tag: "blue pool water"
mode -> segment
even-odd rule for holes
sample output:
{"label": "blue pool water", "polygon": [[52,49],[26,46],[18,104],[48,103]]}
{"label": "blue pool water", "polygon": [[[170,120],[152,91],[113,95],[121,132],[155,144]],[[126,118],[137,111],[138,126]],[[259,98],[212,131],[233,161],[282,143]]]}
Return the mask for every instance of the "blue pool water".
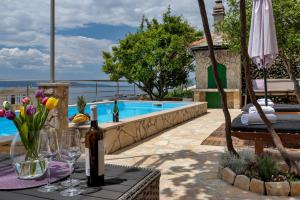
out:
{"label": "blue pool water", "polygon": [[[151,102],[128,101],[119,101],[118,104],[119,110],[120,120],[137,116],[169,109],[186,105],[190,104],[187,102],[170,102],[158,103],[162,106],[157,105],[157,103]],[[100,123],[111,122],[112,120],[112,113],[113,105],[112,101],[107,103],[97,103],[98,116],[98,120]],[[9,136],[14,135],[17,131],[15,127],[11,121],[4,118],[0,118],[0,136]],[[77,106],[69,106],[68,118],[77,113]],[[86,108],[86,113],[90,113],[88,104]]]}

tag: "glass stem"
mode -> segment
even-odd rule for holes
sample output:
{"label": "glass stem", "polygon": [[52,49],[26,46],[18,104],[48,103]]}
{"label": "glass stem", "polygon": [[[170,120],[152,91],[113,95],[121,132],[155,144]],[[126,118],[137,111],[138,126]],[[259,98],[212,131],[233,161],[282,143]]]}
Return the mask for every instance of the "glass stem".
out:
{"label": "glass stem", "polygon": [[47,159],[46,163],[47,161],[47,167],[48,177],[48,181],[47,185],[50,185],[51,179],[51,175],[50,164],[51,158]]}
{"label": "glass stem", "polygon": [[71,184],[70,183],[70,187],[73,187],[73,179],[72,179],[75,168],[74,167],[74,163],[73,161],[70,165],[71,170],[71,174],[70,175],[69,180]]}

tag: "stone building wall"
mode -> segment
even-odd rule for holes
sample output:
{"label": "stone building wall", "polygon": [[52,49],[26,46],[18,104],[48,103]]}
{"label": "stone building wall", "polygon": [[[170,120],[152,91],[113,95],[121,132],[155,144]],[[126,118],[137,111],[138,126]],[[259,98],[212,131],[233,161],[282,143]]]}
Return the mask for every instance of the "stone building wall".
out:
{"label": "stone building wall", "polygon": [[[216,58],[218,63],[222,64],[226,67],[227,75],[227,88],[230,89],[241,89],[241,77],[240,58],[239,54],[230,51],[225,49],[218,49],[220,50],[215,50],[215,52]],[[208,50],[198,50],[194,51],[194,56],[196,60],[196,88],[199,89],[207,89],[208,85],[207,69],[211,64],[211,63]]]}

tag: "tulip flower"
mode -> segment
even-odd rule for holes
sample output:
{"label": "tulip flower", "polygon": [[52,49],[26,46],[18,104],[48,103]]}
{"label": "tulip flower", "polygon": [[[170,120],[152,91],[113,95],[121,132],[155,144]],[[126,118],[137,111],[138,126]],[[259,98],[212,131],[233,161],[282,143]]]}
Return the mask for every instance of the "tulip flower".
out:
{"label": "tulip flower", "polygon": [[47,101],[45,106],[47,106],[45,107],[49,110],[55,109],[57,107],[58,103],[59,100],[53,97],[50,97]]}
{"label": "tulip flower", "polygon": [[35,94],[36,98],[44,99],[43,98],[45,97],[44,92],[44,90],[42,89],[38,89],[40,90],[37,90]]}
{"label": "tulip flower", "polygon": [[33,116],[36,112],[36,107],[32,105],[27,105],[26,110],[26,114],[29,116]]}
{"label": "tulip flower", "polygon": [[25,97],[21,100],[23,104],[29,104],[30,102],[30,98],[29,97]]}
{"label": "tulip flower", "polygon": [[3,106],[5,110],[9,110],[11,108],[11,104],[7,101],[4,101],[3,104]]}
{"label": "tulip flower", "polygon": [[43,105],[47,105],[46,104],[48,100],[48,97],[44,97],[41,102]]}
{"label": "tulip flower", "polygon": [[4,109],[0,109],[0,117],[5,117],[5,110]]}
{"label": "tulip flower", "polygon": [[6,111],[5,115],[7,119],[12,120],[14,120],[16,116],[15,112],[10,110],[9,110],[7,111]]}
{"label": "tulip flower", "polygon": [[25,111],[24,107],[21,107],[20,110],[20,114],[23,118],[25,115]]}

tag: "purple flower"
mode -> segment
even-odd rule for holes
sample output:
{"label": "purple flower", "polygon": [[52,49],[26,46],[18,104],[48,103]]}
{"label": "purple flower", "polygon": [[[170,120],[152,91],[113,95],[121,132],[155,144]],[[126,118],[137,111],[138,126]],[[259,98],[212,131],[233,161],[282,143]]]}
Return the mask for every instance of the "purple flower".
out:
{"label": "purple flower", "polygon": [[36,112],[36,107],[32,105],[27,105],[26,110],[26,114],[29,116],[33,116]]}
{"label": "purple flower", "polygon": [[14,120],[16,116],[15,112],[14,112],[10,110],[6,111],[5,115],[7,119],[12,120]]}
{"label": "purple flower", "polygon": [[41,99],[45,97],[44,92],[44,90],[42,89],[38,89],[40,90],[37,90],[35,94],[36,98],[40,98]]}

